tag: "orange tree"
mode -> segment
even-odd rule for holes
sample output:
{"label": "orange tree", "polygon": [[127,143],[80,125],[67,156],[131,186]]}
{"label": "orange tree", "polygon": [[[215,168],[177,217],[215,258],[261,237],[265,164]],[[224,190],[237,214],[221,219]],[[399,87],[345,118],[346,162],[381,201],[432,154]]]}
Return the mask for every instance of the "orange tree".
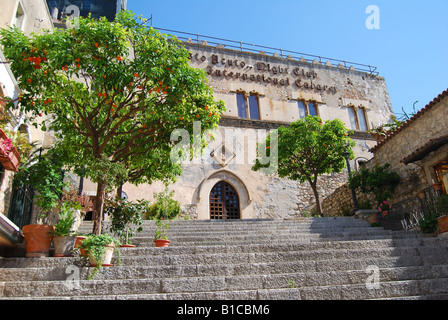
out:
{"label": "orange tree", "polygon": [[[339,119],[323,122],[320,117],[315,117],[309,116],[292,123],[288,128],[283,126],[278,129],[278,136],[271,134],[262,142],[258,146],[258,156],[251,170],[260,171],[270,174],[276,173],[280,176],[301,182],[309,182],[315,196],[317,214],[322,215],[317,184],[319,175],[341,172],[346,165],[344,153],[349,151],[349,156],[353,158],[352,148],[355,144],[349,137],[349,131]],[[275,166],[271,165],[275,162]]]}
{"label": "orange tree", "polygon": [[113,23],[104,19],[80,18],[78,28],[52,31],[28,36],[13,28],[1,30],[1,42],[4,52],[19,83],[24,92],[20,99],[20,108],[28,114],[30,123],[44,130],[53,130],[58,139],[55,145],[68,168],[78,172],[83,165],[87,177],[97,184],[95,234],[101,233],[102,213],[106,188],[119,186],[128,181],[135,184],[148,183],[157,180],[173,181],[182,172],[180,163],[173,163],[170,159],[170,152],[174,143],[170,138],[171,132],[179,127],[192,131],[194,121],[200,121],[204,130],[217,128],[220,116],[225,109],[223,102],[214,100],[212,89],[208,86],[205,72],[189,67],[189,53],[178,40],[147,27],[143,19],[126,10],[118,15]]}

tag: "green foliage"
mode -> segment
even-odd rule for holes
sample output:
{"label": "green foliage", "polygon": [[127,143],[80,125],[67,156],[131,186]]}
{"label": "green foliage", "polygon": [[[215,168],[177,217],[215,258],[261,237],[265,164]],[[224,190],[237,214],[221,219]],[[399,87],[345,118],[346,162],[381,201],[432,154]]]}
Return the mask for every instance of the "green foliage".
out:
{"label": "green foliage", "polygon": [[366,168],[363,168],[358,172],[352,175],[352,176],[349,180],[349,185],[351,189],[355,190],[359,187],[362,193],[374,193],[376,201],[380,204],[384,201],[392,197],[396,188],[400,182],[400,177],[397,173],[390,170],[390,164],[386,164],[383,166],[376,166],[373,172]]}
{"label": "green foliage", "polygon": [[[128,181],[137,184],[162,180],[166,182],[174,181],[182,172],[181,164],[170,161],[170,154],[173,144],[170,133],[181,127],[193,133],[193,121],[200,121],[203,130],[213,129],[218,126],[220,116],[225,109],[224,103],[215,101],[205,71],[189,67],[189,51],[176,38],[165,35],[145,25],[144,20],[128,11],[118,13],[115,22],[110,22],[105,19],[80,18],[79,28],[59,30],[28,36],[14,28],[0,30],[0,43],[20,86],[24,92],[19,105],[21,110],[29,115],[29,121],[37,128],[53,130],[59,139],[56,145],[57,149],[63,151],[65,165],[77,173],[81,173],[81,166],[85,166],[85,176],[98,183],[99,195],[108,186],[118,186]],[[102,207],[103,197],[99,196],[95,205],[97,210]],[[15,107],[11,102],[9,108]]]}
{"label": "green foliage", "polygon": [[361,201],[359,203],[359,209],[372,209],[372,205],[370,201],[371,200],[365,199],[367,200]]}
{"label": "green foliage", "polygon": [[437,218],[437,214],[431,213],[430,214],[426,214],[423,218],[419,220],[419,226],[422,232],[426,234],[431,234],[435,232],[437,228],[438,224]]}
{"label": "green foliage", "polygon": [[155,194],[156,202],[149,207],[146,213],[145,219],[164,219],[171,220],[177,217],[181,212],[181,206],[179,202],[173,199],[174,195],[174,191],[169,192],[166,188],[165,191],[158,194]]}
{"label": "green foliage", "polygon": [[79,248],[80,249],[85,249],[87,254],[94,257],[97,262],[97,264],[88,277],[88,279],[92,279],[101,269],[104,261],[104,257],[105,247],[113,242],[115,246],[115,252],[117,256],[119,263],[121,257],[118,248],[121,244],[119,240],[107,234],[103,234],[101,235],[93,235],[89,236],[85,239],[84,239]]}
{"label": "green foliage", "polygon": [[448,195],[445,194],[445,195],[440,196],[437,200],[435,205],[438,215],[441,216],[447,214],[448,214]]}
{"label": "green foliage", "polygon": [[12,144],[16,149],[20,156],[20,160],[21,164],[28,162],[32,153],[34,146],[34,144],[30,143],[28,137],[28,135],[19,131],[14,132],[5,128],[0,125],[0,127],[9,139],[11,139],[12,143]]}
{"label": "green foliage", "polygon": [[105,213],[111,215],[111,222],[110,231],[119,237],[122,243],[128,244],[129,238],[135,235],[136,232],[141,232],[143,223],[142,216],[148,206],[148,202],[144,200],[133,202],[115,198],[106,200],[106,204]]}
{"label": "green foliage", "polygon": [[333,173],[341,172],[345,165],[345,160],[344,153],[348,150],[350,158],[354,157],[351,148],[354,144],[348,136],[349,131],[340,120],[335,120],[323,122],[320,117],[313,117],[309,116],[292,123],[289,127],[280,127],[278,130],[278,148],[271,139],[277,137],[270,135],[257,147],[260,152],[252,169],[256,171],[269,167],[272,162],[279,164],[272,173],[278,173],[279,177],[284,177],[302,182],[308,181],[313,189],[316,199],[317,214],[321,215],[321,211],[317,189],[317,179],[319,175]]}
{"label": "green foliage", "polygon": [[61,157],[53,150],[41,155],[41,150],[36,150],[32,155],[28,162],[22,165],[18,173],[16,174],[14,182],[16,186],[22,184],[31,184],[36,192],[36,204],[42,209],[44,216],[40,217],[43,218],[53,210],[60,202],[63,191],[68,189],[68,185],[62,178],[62,167],[63,165]]}
{"label": "green foliage", "polygon": [[170,226],[168,222],[167,222],[162,218],[156,220],[156,227],[154,239],[157,240],[168,240],[167,233],[170,228]]}
{"label": "green foliage", "polygon": [[59,212],[59,221],[55,225],[55,230],[51,233],[55,236],[71,236],[74,232],[72,229],[75,222],[75,218],[73,215],[73,210],[81,210],[81,205],[65,202],[60,205]]}

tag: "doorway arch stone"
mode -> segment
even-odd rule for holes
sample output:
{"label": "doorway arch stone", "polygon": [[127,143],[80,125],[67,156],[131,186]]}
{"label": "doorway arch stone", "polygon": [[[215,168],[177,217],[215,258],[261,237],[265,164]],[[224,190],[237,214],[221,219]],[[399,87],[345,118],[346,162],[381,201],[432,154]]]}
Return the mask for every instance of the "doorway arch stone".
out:
{"label": "doorway arch stone", "polygon": [[204,179],[200,184],[197,191],[198,220],[210,220],[210,194],[214,186],[223,181],[231,185],[238,194],[240,203],[240,215],[241,219],[254,219],[253,203],[248,189],[240,177],[234,173],[227,170],[220,170],[211,173],[207,176]]}

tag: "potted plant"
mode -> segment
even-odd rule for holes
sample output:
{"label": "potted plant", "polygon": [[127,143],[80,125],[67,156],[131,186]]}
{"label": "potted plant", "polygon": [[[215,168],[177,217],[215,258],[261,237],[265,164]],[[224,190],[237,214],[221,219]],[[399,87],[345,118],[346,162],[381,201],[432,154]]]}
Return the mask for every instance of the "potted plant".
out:
{"label": "potted plant", "polygon": [[167,232],[169,228],[170,228],[169,223],[165,222],[163,218],[161,218],[156,220],[156,228],[154,240],[156,247],[168,247],[170,243],[170,242],[167,237]]}
{"label": "potted plant", "polygon": [[376,211],[374,212],[372,212],[366,215],[365,218],[369,223],[370,225],[377,224],[379,221],[378,216]]}
{"label": "potted plant", "polygon": [[62,164],[60,158],[50,150],[45,154],[41,155],[42,150],[38,150],[31,155],[28,161],[15,176],[14,181],[14,187],[18,187],[22,184],[28,184],[32,185],[37,195],[35,203],[40,209],[40,213],[38,216],[37,221],[32,224],[24,226],[22,229],[25,239],[26,253],[26,257],[48,257],[52,241],[52,237],[51,233],[55,228],[52,224],[53,220],[52,217],[54,208],[56,208],[60,202],[59,198],[63,190],[66,188],[67,184],[61,176],[61,170]]}
{"label": "potted plant", "polygon": [[74,246],[76,238],[73,234],[74,233],[73,228],[76,219],[73,214],[73,210],[79,210],[80,206],[79,204],[62,203],[59,213],[59,219],[58,223],[54,225],[55,230],[51,232],[53,236],[54,250],[54,257],[67,257],[73,255]]}
{"label": "potted plant", "polygon": [[112,261],[114,250],[117,254],[117,258],[120,263],[120,252],[118,248],[121,244],[119,240],[107,234],[103,234],[99,235],[93,235],[89,236],[80,244],[79,249],[85,249],[90,262],[90,266],[94,268],[92,272],[88,278],[90,279],[93,278],[96,273],[101,270],[102,267],[109,267],[113,266]]}
{"label": "potted plant", "polygon": [[428,213],[430,214],[425,214],[419,221],[419,226],[422,233],[427,234],[432,234],[436,231],[437,227],[437,223],[436,214],[432,213]]}
{"label": "potted plant", "polygon": [[77,250],[79,250],[79,252],[82,257],[86,257],[87,255],[85,249],[81,248],[81,246],[82,242],[88,237],[85,235],[81,234],[77,233],[79,234],[76,234],[75,239],[74,249]]}
{"label": "potted plant", "polygon": [[387,216],[392,208],[392,206],[386,201],[382,201],[384,202],[381,202],[378,208],[379,211],[382,212],[383,216]]}
{"label": "potted plant", "polygon": [[176,218],[182,211],[180,203],[174,199],[174,191],[169,192],[167,187],[163,192],[154,194],[154,198],[156,199],[156,202],[150,206],[147,206],[144,211],[145,213],[146,219],[158,219],[162,218],[170,220]]}
{"label": "potted plant", "polygon": [[21,161],[21,158],[16,148],[12,145],[12,140],[7,137],[3,130],[0,129],[0,161],[5,169],[17,172],[19,166]]}
{"label": "potted plant", "polygon": [[34,258],[49,257],[50,255],[51,244],[53,239],[52,233],[55,227],[50,225],[42,224],[33,224],[31,225],[27,225],[22,228],[25,240],[26,258]]}
{"label": "potted plant", "polygon": [[136,247],[129,243],[129,239],[137,232],[141,232],[143,230],[142,226],[143,222],[142,217],[142,210],[146,204],[146,201],[142,200],[135,203],[120,199],[115,198],[111,200],[107,200],[105,212],[111,216],[111,225],[108,229],[117,236],[123,244],[120,246],[125,247]]}

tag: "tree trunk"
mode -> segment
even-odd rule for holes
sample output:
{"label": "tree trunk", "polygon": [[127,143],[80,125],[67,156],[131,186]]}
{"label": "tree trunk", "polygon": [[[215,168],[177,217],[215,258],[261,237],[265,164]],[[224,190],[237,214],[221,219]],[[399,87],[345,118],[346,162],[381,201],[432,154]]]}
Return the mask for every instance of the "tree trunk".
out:
{"label": "tree trunk", "polygon": [[119,198],[117,199],[122,199],[123,185],[124,184],[120,184],[121,185],[117,188],[117,192],[116,196]]}
{"label": "tree trunk", "polygon": [[319,194],[317,188],[317,181],[314,182],[310,181],[309,182],[310,184],[314,194],[315,198],[316,205],[317,215],[322,216],[321,206],[320,203]]}
{"label": "tree trunk", "polygon": [[97,235],[101,235],[102,229],[103,213],[103,209],[105,194],[106,185],[102,183],[98,183],[97,186],[97,195],[95,201],[95,216],[96,218],[94,224],[93,234]]}

